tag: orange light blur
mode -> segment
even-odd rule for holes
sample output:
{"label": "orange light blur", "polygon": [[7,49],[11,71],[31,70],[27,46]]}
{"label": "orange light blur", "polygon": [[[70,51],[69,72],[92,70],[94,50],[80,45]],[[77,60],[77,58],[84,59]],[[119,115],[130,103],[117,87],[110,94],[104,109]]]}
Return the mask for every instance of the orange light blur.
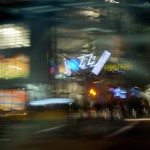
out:
{"label": "orange light blur", "polygon": [[26,78],[28,77],[30,72],[29,68],[30,62],[29,57],[23,54],[21,54],[10,58],[6,58],[2,56],[0,56],[0,79],[11,79],[20,77],[22,78]]}
{"label": "orange light blur", "polygon": [[0,110],[7,111],[9,111],[13,109],[14,110],[24,110],[25,108],[25,104],[27,101],[28,96],[26,92],[22,90],[19,90],[15,89],[13,90],[0,90]]}
{"label": "orange light blur", "polygon": [[90,95],[96,96],[97,93],[96,92],[94,89],[90,89],[89,94],[90,92]]}

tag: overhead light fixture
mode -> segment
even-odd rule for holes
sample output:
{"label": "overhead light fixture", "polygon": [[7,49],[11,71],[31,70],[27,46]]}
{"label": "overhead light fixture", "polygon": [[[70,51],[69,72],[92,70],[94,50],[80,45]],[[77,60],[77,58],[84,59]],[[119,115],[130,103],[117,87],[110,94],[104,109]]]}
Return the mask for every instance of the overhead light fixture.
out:
{"label": "overhead light fixture", "polygon": [[100,16],[100,13],[98,12],[93,11],[95,10],[88,10],[84,11],[78,12],[81,13],[79,14],[90,17],[95,17],[95,18]]}
{"label": "overhead light fixture", "polygon": [[105,2],[115,3],[118,4],[120,2],[113,0],[105,0]]}

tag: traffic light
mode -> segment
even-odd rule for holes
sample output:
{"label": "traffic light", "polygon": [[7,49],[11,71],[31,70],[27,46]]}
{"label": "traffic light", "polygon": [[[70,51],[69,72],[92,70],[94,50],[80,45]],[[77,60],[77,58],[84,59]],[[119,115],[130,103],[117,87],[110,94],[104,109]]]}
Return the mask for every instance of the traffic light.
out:
{"label": "traffic light", "polygon": [[89,90],[89,94],[92,96],[96,96],[97,94],[95,89],[91,88]]}

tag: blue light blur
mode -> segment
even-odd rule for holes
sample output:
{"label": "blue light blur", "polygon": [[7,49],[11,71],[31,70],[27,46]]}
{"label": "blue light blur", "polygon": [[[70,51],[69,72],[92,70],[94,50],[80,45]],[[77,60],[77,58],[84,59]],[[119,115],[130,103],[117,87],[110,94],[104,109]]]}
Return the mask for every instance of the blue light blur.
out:
{"label": "blue light blur", "polygon": [[72,70],[74,71],[78,71],[79,69],[79,65],[80,63],[78,59],[72,58],[74,59],[69,60],[67,63],[68,67]]}
{"label": "blue light blur", "polygon": [[119,87],[117,88],[110,88],[109,91],[112,92],[113,92],[113,96],[116,97],[123,98],[121,99],[127,98],[127,91],[122,89]]}
{"label": "blue light blur", "polygon": [[138,98],[142,97],[141,96],[141,92],[140,88],[136,87],[132,87],[129,92],[130,96],[134,96]]}
{"label": "blue light blur", "polygon": [[74,99],[68,98],[48,98],[50,99],[46,99],[33,101],[30,102],[29,105],[34,106],[38,106],[52,104],[65,104],[74,102]]}

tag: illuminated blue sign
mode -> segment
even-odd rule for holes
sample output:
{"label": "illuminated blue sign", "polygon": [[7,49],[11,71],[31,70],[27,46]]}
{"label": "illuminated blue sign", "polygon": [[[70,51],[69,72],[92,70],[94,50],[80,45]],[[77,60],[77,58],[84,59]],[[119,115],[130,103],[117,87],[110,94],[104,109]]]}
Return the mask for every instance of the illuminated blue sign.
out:
{"label": "illuminated blue sign", "polygon": [[67,64],[70,69],[74,71],[78,71],[80,69],[79,67],[80,63],[79,60],[74,58],[74,59],[69,60],[67,63]]}
{"label": "illuminated blue sign", "polygon": [[94,67],[92,71],[92,73],[96,74],[97,75],[99,74],[102,68],[106,62],[110,55],[110,53],[109,52],[105,50],[101,57],[100,58],[97,63],[95,62],[96,58],[97,57],[92,54],[90,54],[83,56],[79,56],[81,57],[74,58],[70,60],[64,59],[64,63],[66,70],[65,74],[68,76],[72,75],[71,74],[71,71],[78,71],[80,69],[85,69],[89,68]]}
{"label": "illuminated blue sign", "polygon": [[123,99],[127,97],[127,91],[122,89],[119,87],[117,88],[110,88],[109,91],[112,92],[113,92],[113,96],[116,97],[122,98]]}

